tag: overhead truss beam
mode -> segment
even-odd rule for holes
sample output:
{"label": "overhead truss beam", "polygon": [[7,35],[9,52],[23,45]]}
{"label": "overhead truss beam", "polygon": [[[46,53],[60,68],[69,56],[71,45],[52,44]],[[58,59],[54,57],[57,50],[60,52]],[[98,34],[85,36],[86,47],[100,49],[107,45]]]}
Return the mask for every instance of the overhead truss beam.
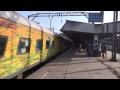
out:
{"label": "overhead truss beam", "polygon": [[34,17],[31,19],[33,20],[37,17],[52,17],[57,16],[55,17],[64,16],[85,16],[88,20],[88,13],[84,12],[61,12],[59,13],[39,13],[33,14],[28,16],[28,19],[30,19],[30,17]]}

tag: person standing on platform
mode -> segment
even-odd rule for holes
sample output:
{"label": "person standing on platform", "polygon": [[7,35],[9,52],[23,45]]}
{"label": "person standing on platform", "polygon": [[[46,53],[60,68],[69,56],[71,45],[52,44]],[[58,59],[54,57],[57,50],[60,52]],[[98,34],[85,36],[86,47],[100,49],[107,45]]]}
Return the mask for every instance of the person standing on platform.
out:
{"label": "person standing on platform", "polygon": [[98,48],[96,44],[94,47],[94,56],[97,57],[98,55]]}
{"label": "person standing on platform", "polygon": [[91,53],[92,47],[90,43],[87,45],[87,52],[88,56],[91,56]]}
{"label": "person standing on platform", "polygon": [[81,52],[82,48],[82,44],[80,42],[79,48],[79,52]]}
{"label": "person standing on platform", "polygon": [[75,43],[72,43],[72,50],[75,49]]}

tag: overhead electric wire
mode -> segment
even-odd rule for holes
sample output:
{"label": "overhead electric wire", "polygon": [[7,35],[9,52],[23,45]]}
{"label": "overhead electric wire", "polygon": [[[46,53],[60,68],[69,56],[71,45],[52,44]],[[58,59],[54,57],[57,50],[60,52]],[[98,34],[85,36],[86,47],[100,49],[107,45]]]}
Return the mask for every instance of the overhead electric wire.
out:
{"label": "overhead electric wire", "polygon": [[[41,18],[39,19],[47,24],[49,24],[49,23]],[[27,11],[31,14],[34,14],[30,11]]]}

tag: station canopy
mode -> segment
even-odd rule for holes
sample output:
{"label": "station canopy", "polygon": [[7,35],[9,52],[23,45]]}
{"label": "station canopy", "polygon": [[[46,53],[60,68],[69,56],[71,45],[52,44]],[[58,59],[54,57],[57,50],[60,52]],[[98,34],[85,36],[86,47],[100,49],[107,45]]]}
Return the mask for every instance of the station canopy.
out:
{"label": "station canopy", "polygon": [[93,40],[94,36],[94,34],[98,34],[99,36],[99,38],[104,38],[105,37],[112,36],[112,33],[104,33],[103,28],[105,27],[102,27],[102,24],[92,24],[81,22],[74,21],[66,20],[66,22],[63,26],[60,31],[64,33],[65,34],[75,42],[81,42],[79,41],[84,42],[86,40]]}

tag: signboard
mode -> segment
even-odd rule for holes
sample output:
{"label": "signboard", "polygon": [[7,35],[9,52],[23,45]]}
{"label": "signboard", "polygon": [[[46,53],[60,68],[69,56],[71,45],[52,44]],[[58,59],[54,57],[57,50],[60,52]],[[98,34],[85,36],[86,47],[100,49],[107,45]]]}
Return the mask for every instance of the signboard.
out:
{"label": "signboard", "polygon": [[88,22],[103,22],[103,13],[89,13],[88,18]]}
{"label": "signboard", "polygon": [[0,21],[0,26],[8,27],[12,28],[16,28],[16,25],[11,23],[7,23],[3,21]]}

